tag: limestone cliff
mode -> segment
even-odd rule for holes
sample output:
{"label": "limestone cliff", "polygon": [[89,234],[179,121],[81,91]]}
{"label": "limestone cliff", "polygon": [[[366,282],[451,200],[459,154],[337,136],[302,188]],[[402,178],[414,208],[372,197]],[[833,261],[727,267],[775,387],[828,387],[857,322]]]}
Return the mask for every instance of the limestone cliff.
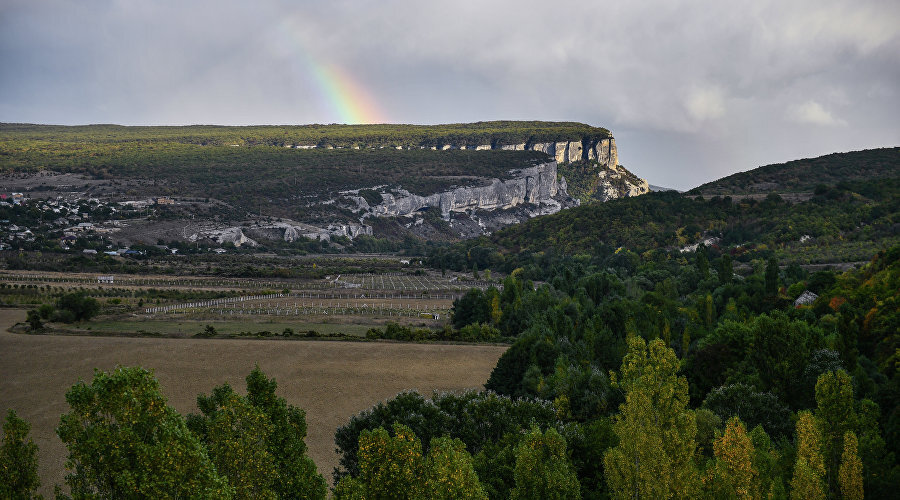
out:
{"label": "limestone cliff", "polygon": [[513,171],[509,180],[491,179],[485,184],[478,186],[464,186],[426,196],[420,196],[401,189],[381,194],[383,202],[371,207],[354,197],[359,209],[366,210],[366,216],[388,217],[409,216],[425,208],[439,208],[443,218],[449,218],[451,212],[462,212],[468,210],[492,210],[507,209],[523,204],[527,204],[559,206],[558,197],[567,197],[565,190],[560,188],[557,178],[557,165],[554,161]]}
{"label": "limestone cliff", "polygon": [[[618,165],[618,156],[614,137],[609,137],[600,139],[585,139],[573,141],[549,142],[528,142],[509,144],[498,142],[483,144],[448,143],[437,145],[404,145],[394,146],[395,149],[421,149],[444,150],[458,149],[483,150],[504,150],[517,151],[530,150],[542,152],[555,159],[557,163],[568,163],[583,160],[596,160],[599,164],[609,167],[614,167]],[[333,145],[327,144],[319,145],[298,145],[286,146],[301,149],[322,148],[333,149]],[[369,146],[371,150],[377,146]],[[353,147],[359,150],[359,145]]]}

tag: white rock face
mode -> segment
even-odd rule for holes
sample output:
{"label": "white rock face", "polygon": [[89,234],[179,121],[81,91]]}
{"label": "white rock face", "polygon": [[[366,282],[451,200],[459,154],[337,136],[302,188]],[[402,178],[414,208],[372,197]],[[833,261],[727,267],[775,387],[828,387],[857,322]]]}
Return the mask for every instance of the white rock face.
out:
{"label": "white rock face", "polygon": [[570,142],[567,144],[566,157],[566,161],[571,162],[578,161],[583,158],[583,146],[582,142]]}
{"label": "white rock face", "polygon": [[492,179],[487,186],[461,187],[447,191],[426,196],[419,196],[402,190],[397,193],[382,193],[383,202],[372,208],[371,214],[375,216],[405,216],[412,215],[424,208],[435,207],[440,209],[443,217],[447,218],[452,211],[460,212],[471,209],[493,210],[510,208],[524,203],[539,204],[558,204],[553,198],[566,192],[560,190],[557,180],[557,166],[555,161],[513,171],[513,178],[505,180]]}
{"label": "white rock face", "polygon": [[563,163],[567,161],[566,153],[568,142],[556,142],[554,145],[554,156],[558,164],[559,163]]}
{"label": "white rock face", "polygon": [[613,137],[608,139],[604,139],[601,144],[604,149],[605,153],[604,157],[606,161],[601,163],[605,164],[611,168],[615,167],[619,165],[617,150],[615,140]]}
{"label": "white rock face", "polygon": [[535,143],[531,145],[531,150],[538,151],[542,152],[551,156],[555,156],[555,143]]}
{"label": "white rock face", "polygon": [[521,151],[525,150],[525,143],[520,144],[501,145],[498,149],[504,150],[508,150]]}
{"label": "white rock face", "polygon": [[479,145],[475,146],[475,150],[488,150],[492,149],[492,146],[489,144],[485,144],[483,145]]}
{"label": "white rock face", "polygon": [[210,231],[206,236],[221,244],[232,242],[237,248],[243,245],[248,245],[254,247],[258,245],[258,243],[244,235],[242,229],[239,227],[231,227],[223,229]]}

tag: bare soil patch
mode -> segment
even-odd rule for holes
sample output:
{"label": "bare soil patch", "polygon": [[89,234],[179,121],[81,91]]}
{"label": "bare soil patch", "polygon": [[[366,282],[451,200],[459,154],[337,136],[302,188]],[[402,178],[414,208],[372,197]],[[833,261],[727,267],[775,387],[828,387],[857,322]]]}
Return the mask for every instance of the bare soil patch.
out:
{"label": "bare soil patch", "polygon": [[63,484],[65,448],[55,434],[60,415],[69,410],[64,397],[66,390],[79,379],[90,380],[94,369],[111,370],[117,365],[137,365],[153,369],[170,404],[183,414],[196,412],[196,396],[226,382],[243,392],[244,379],[257,363],[265,373],[279,382],[278,394],[307,411],[309,453],[324,476],[330,481],[332,469],[338,464],[333,442],[334,429],[348,421],[349,417],[405,390],[414,389],[424,393],[481,389],[506,346],[457,345],[259,340],[221,340],[19,335],[6,332],[7,328],[26,317],[23,310],[0,310],[0,412],[12,408],[32,425],[32,435],[39,448],[39,470],[44,495],[50,495],[54,484]]}

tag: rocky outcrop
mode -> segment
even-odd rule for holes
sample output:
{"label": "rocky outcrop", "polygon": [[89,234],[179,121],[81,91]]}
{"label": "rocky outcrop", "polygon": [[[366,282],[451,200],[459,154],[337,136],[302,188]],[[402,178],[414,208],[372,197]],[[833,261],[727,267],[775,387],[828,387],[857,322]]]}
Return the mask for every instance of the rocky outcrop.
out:
{"label": "rocky outcrop", "polygon": [[300,222],[288,221],[261,223],[257,222],[240,226],[208,226],[200,229],[196,234],[192,235],[191,240],[206,239],[212,240],[219,244],[231,243],[238,247],[245,245],[254,247],[259,245],[258,241],[278,241],[293,242],[301,239],[328,240],[335,236],[347,237],[352,239],[363,234],[372,235],[372,227],[361,223],[352,222],[344,223],[330,223],[325,228]]}
{"label": "rocky outcrop", "polygon": [[645,179],[641,179],[625,169],[624,167],[619,166],[610,168],[601,168],[597,174],[602,181],[594,195],[594,197],[602,201],[607,201],[618,198],[638,196],[649,192],[649,185]]}
{"label": "rocky outcrop", "polygon": [[[542,152],[555,159],[557,163],[564,163],[585,160],[595,160],[602,165],[612,167],[618,166],[618,157],[614,138],[610,137],[598,140],[594,139],[586,139],[578,141],[544,142],[509,144],[444,144],[437,146],[418,145],[394,146],[395,149],[423,149],[440,150],[465,149],[478,151],[496,149],[514,151],[532,150]],[[315,148],[334,149],[333,145],[324,144],[320,145],[301,145],[285,146],[299,149],[308,149]],[[374,150],[374,145],[369,147]],[[360,146],[354,146],[356,150]]]}
{"label": "rocky outcrop", "polygon": [[506,180],[492,179],[485,185],[480,186],[460,187],[426,196],[420,196],[401,189],[391,193],[382,193],[383,202],[369,208],[368,215],[384,217],[388,216],[410,216],[425,208],[439,208],[443,217],[448,218],[451,212],[459,212],[476,209],[485,210],[494,210],[511,208],[523,204],[536,204],[559,205],[557,197],[567,197],[565,190],[561,190],[557,180],[557,166],[555,162],[549,162],[532,167],[511,171],[511,178]]}
{"label": "rocky outcrop", "polygon": [[238,247],[245,245],[253,247],[258,246],[258,243],[244,234],[242,228],[238,227],[229,227],[225,228],[211,230],[201,235],[215,241],[220,244],[231,243]]}

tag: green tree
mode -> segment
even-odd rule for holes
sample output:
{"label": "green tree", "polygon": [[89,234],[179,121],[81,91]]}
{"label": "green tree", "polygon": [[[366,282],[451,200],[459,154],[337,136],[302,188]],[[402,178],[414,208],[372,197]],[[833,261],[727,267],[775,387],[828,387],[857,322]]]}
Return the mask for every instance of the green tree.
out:
{"label": "green tree", "polygon": [[43,326],[39,312],[36,310],[29,310],[26,315],[26,321],[29,325],[30,329],[34,331],[40,330]]}
{"label": "green tree", "polygon": [[[228,456],[211,452],[212,457],[226,457],[228,463],[252,462],[257,465],[239,470],[230,469],[236,476],[228,474],[228,480],[237,488],[236,482],[247,485],[244,491],[272,491],[280,499],[324,499],[327,495],[327,486],[312,460],[306,455],[307,448],[305,442],[307,427],[303,410],[287,404],[286,400],[276,395],[277,382],[267,377],[257,366],[246,378],[247,397],[238,396],[227,384],[213,389],[211,396],[198,395],[198,406],[202,414],[188,416],[188,425],[212,450],[218,446],[242,445],[240,449],[228,449]],[[224,425],[223,418],[227,418],[231,423]],[[255,473],[255,477],[244,477],[251,472]],[[240,434],[231,436],[239,428]],[[246,453],[246,457],[241,459],[241,453]],[[264,496],[261,492],[253,496]]]}
{"label": "green tree", "polygon": [[117,367],[111,374],[96,370],[91,385],[80,381],[67,392],[66,399],[72,410],[62,416],[56,432],[68,449],[67,468],[71,471],[65,478],[74,498],[167,498],[188,497],[229,498],[231,491],[226,481],[219,476],[198,438],[188,430],[183,417],[167,404],[152,373],[140,367]]}
{"label": "green tree", "polygon": [[422,497],[424,463],[421,442],[408,427],[397,424],[393,428],[395,436],[391,437],[383,428],[362,432],[359,441],[359,455],[360,475],[359,480],[365,492],[365,498],[370,500],[391,499],[414,499]]}
{"label": "green tree", "polygon": [[777,260],[775,257],[771,257],[768,261],[765,271],[765,289],[766,295],[774,297],[778,291],[778,286],[779,268]]}
{"label": "green tree", "polygon": [[365,430],[360,434],[358,454],[360,473],[358,477],[345,476],[335,485],[335,499],[488,499],[473,466],[473,460],[460,439],[445,437],[431,439],[428,457],[423,457],[421,442],[411,429],[401,424],[393,424],[394,437],[384,429]]}
{"label": "green tree", "polygon": [[657,338],[648,345],[641,337],[633,336],[628,339],[629,350],[622,363],[620,382],[612,373],[614,383],[625,391],[625,402],[620,407],[620,414],[616,417],[613,429],[619,439],[619,444],[605,453],[604,462],[607,479],[612,495],[617,498],[688,498],[695,495],[698,485],[697,471],[693,460],[697,428],[694,414],[688,408],[688,390],[686,378],[676,376],[680,364],[674,352]]}
{"label": "green tree", "polygon": [[720,284],[730,284],[733,280],[733,266],[731,257],[729,253],[724,253],[720,259],[719,272],[719,280]]}
{"label": "green tree", "polygon": [[809,411],[802,411],[799,416],[796,426],[797,434],[797,453],[793,478],[791,482],[791,499],[824,499],[826,494],[824,487],[825,469],[821,453],[821,437],[817,422]]}
{"label": "green tree", "polygon": [[24,420],[18,417],[14,411],[9,409],[3,427],[3,441],[0,447],[0,498],[15,500],[23,500],[40,497],[35,493],[40,484],[37,469],[37,447],[28,435],[30,431],[30,425]]}
{"label": "green tree", "polygon": [[62,295],[57,301],[57,319],[65,322],[84,321],[89,319],[98,313],[100,308],[99,304],[94,298],[85,296],[83,292],[75,292]]}
{"label": "green tree", "polygon": [[857,430],[857,417],[851,377],[843,370],[825,372],[819,376],[815,388],[817,407],[815,416],[820,426],[822,437],[822,450],[828,487],[832,495],[836,496],[839,490],[838,475],[841,457],[844,447],[845,433]]}
{"label": "green tree", "polygon": [[466,451],[464,444],[458,439],[452,439],[448,437],[441,437],[432,439],[425,463],[423,493],[425,498],[433,499],[460,500],[487,500],[487,496],[474,469],[472,456]]}
{"label": "green tree", "polygon": [[780,463],[781,455],[774,447],[771,440],[761,425],[757,425],[750,433],[750,438],[754,448],[753,465],[758,474],[758,479],[755,489],[754,498],[786,498],[787,496],[784,485]]}
{"label": "green tree", "polygon": [[271,431],[271,427],[265,415],[229,389],[229,394],[223,396],[220,405],[212,414],[208,422],[206,443],[209,455],[216,467],[219,474],[226,478],[233,490],[235,498],[244,499],[258,498],[263,499],[275,499],[275,493],[273,488],[277,473],[272,457],[266,449],[266,441]]}
{"label": "green tree", "polygon": [[839,472],[839,481],[841,494],[844,499],[853,500],[862,500],[864,496],[862,466],[857,450],[858,444],[856,436],[853,432],[847,431],[844,437],[844,443]]}
{"label": "green tree", "polygon": [[580,486],[573,467],[567,455],[565,439],[554,429],[548,429],[545,434],[535,427],[523,439],[516,448],[516,459],[514,471],[515,487],[511,492],[510,498],[514,500],[525,499],[581,499]]}
{"label": "green tree", "polygon": [[695,257],[695,263],[698,271],[700,275],[701,280],[705,280],[710,277],[709,266],[709,261],[705,247],[700,247],[697,251]]}

